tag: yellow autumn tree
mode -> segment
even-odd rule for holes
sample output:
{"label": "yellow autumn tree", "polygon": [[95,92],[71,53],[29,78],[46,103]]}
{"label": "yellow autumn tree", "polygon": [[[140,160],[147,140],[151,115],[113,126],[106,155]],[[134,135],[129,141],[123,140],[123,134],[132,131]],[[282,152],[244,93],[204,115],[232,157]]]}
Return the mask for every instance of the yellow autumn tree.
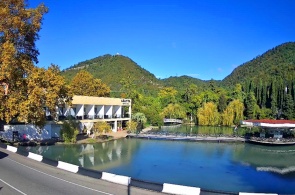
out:
{"label": "yellow autumn tree", "polygon": [[[42,4],[34,9],[28,7],[24,0],[6,0],[0,2],[0,84],[2,89],[0,93],[0,120],[4,120],[8,123],[13,119],[17,119],[18,121],[30,123],[42,126],[45,124],[45,116],[43,107],[48,106],[52,114],[55,114],[55,107],[59,101],[64,99],[67,95],[65,90],[63,77],[60,76],[58,67],[53,65],[47,69],[39,68],[33,64],[38,62],[38,58],[39,53],[34,43],[39,39],[38,31],[40,32],[43,15],[49,10]],[[5,90],[3,93],[3,87]]]}
{"label": "yellow autumn tree", "polygon": [[80,70],[72,80],[70,84],[70,89],[72,94],[77,95],[91,96],[108,97],[110,96],[110,88],[99,79],[95,79],[90,73],[84,70]]}
{"label": "yellow autumn tree", "polygon": [[198,109],[197,113],[198,123],[200,125],[208,125],[212,126],[220,124],[219,123],[219,118],[220,118],[216,104],[215,104],[212,102],[207,102],[209,103],[204,103],[202,107]]}
{"label": "yellow autumn tree", "polygon": [[104,122],[99,122],[95,123],[93,127],[92,126],[93,133],[94,131],[95,136],[98,136],[102,134],[108,133],[112,131],[111,128],[111,127],[107,122],[103,121]]}
{"label": "yellow autumn tree", "polygon": [[244,116],[243,114],[244,108],[244,104],[238,99],[234,99],[236,100],[231,101],[224,111],[221,116],[222,120],[222,125],[229,126],[235,124],[239,124],[240,121],[243,120]]}
{"label": "yellow autumn tree", "polygon": [[162,118],[184,118],[186,117],[186,113],[184,107],[183,107],[178,104],[170,104],[164,108],[162,113],[161,114]]}

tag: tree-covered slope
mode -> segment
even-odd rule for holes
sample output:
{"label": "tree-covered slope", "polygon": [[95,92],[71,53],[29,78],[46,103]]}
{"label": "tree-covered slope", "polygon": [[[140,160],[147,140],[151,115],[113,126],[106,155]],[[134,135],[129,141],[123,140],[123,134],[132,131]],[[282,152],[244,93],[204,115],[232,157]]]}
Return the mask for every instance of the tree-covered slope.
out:
{"label": "tree-covered slope", "polygon": [[107,54],[107,55],[102,56],[89,60],[84,61],[77,64],[63,71],[63,75],[68,82],[82,69],[87,71],[91,73],[95,78],[99,78],[111,88],[111,91],[118,91],[122,89],[122,81],[127,80],[134,85],[133,87],[138,90],[145,93],[156,91],[158,90],[160,83],[158,79],[152,74],[138,65],[133,61],[129,58],[121,55],[111,55]]}
{"label": "tree-covered slope", "polygon": [[278,46],[270,50],[248,62],[245,63],[239,66],[229,75],[221,82],[225,86],[230,86],[234,85],[238,83],[253,82],[257,83],[257,82],[261,81],[269,83],[273,80],[290,80],[294,79],[295,69],[295,42],[289,42]]}
{"label": "tree-covered slope", "polygon": [[187,76],[181,76],[179,77],[171,77],[164,79],[161,80],[163,86],[168,87],[173,87],[178,90],[181,91],[185,87],[191,84],[194,84],[198,86],[199,87],[204,87],[208,85],[207,82],[199,79]]}
{"label": "tree-covered slope", "polygon": [[275,82],[278,88],[281,88],[284,83],[288,83],[292,84],[295,78],[295,42],[288,42],[274,48],[255,58],[254,59],[239,66],[229,75],[221,81],[212,80],[208,81],[204,81],[199,79],[187,76],[171,77],[164,79],[158,79],[151,73],[141,67],[129,58],[121,55],[105,55],[81,62],[63,71],[63,74],[68,82],[82,69],[83,69],[89,72],[96,78],[100,79],[110,87],[112,92],[124,91],[122,84],[122,81],[128,81],[130,86],[134,89],[143,94],[155,94],[163,87],[173,87],[178,91],[183,91],[189,84],[194,84],[201,88],[205,89],[213,84],[218,87],[222,86],[227,88],[232,87],[239,83],[249,88],[250,86],[253,89],[258,86],[261,88],[262,86],[267,87]]}

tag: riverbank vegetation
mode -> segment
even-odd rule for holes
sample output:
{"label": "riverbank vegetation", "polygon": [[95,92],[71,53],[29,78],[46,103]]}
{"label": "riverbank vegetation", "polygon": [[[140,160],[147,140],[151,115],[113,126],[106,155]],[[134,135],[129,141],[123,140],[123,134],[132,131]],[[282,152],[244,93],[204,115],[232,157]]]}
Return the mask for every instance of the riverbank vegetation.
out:
{"label": "riverbank vegetation", "polygon": [[[180,118],[185,122],[208,126],[213,125],[220,125],[229,126],[238,124],[241,119],[261,119],[266,118],[281,119],[294,119],[295,109],[295,42],[286,43],[272,49],[248,62],[237,67],[231,74],[221,81],[204,81],[186,76],[158,79],[152,74],[138,65],[129,58],[121,55],[107,55],[84,61],[61,72],[57,65],[51,65],[48,69],[40,68],[34,65],[38,62],[38,51],[35,44],[39,37],[43,15],[49,11],[43,4],[34,9],[27,7],[23,0],[8,0],[0,2],[0,52],[0,98],[1,102],[0,109],[0,120],[8,122],[16,121],[35,124],[42,127],[46,121],[46,117],[44,113],[45,106],[55,119],[56,115],[55,109],[57,105],[70,104],[72,95],[78,95],[112,97],[128,98],[132,99],[132,112],[135,117],[133,121],[137,123],[136,127],[141,129],[146,125],[152,125],[159,126],[163,125],[163,118]],[[67,135],[64,130],[65,138],[71,140]],[[134,128],[134,124],[130,124],[130,130]]]}

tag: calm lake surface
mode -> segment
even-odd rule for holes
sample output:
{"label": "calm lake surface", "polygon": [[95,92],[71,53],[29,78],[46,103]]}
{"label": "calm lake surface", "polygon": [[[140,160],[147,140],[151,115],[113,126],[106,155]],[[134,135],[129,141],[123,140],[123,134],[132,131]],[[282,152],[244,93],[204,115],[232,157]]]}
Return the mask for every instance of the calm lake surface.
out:
{"label": "calm lake surface", "polygon": [[72,145],[39,146],[35,147],[23,147],[22,149],[42,155],[48,158],[67,162],[91,169],[113,173],[143,180],[164,183],[169,183],[199,187],[203,189],[217,190],[233,192],[253,192],[276,193],[286,194],[295,193],[295,146],[275,146],[277,147],[255,145],[244,143],[223,143],[201,142],[170,141],[160,140],[128,139],[121,139],[119,140],[94,144]]}

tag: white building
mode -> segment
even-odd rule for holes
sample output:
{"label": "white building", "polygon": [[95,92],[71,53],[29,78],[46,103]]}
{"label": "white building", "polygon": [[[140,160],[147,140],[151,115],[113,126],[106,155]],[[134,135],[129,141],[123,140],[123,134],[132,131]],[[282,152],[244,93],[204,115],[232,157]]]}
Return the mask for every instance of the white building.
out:
{"label": "white building", "polygon": [[58,108],[58,115],[59,119],[67,118],[71,117],[80,121],[83,128],[83,124],[87,128],[91,128],[95,122],[104,121],[108,122],[111,126],[113,131],[115,132],[126,122],[131,120],[131,99],[113,98],[102,97],[82,96],[74,96],[72,100],[72,105],[67,105]]}
{"label": "white building", "polygon": [[[81,132],[85,127],[89,133],[92,127],[95,122],[104,121],[108,122],[111,126],[113,132],[116,132],[126,125],[126,122],[131,120],[131,99],[113,98],[102,97],[80,96],[74,96],[72,100],[71,105],[66,105],[57,107],[57,119],[61,122],[48,121],[46,125],[41,129],[31,124],[15,125],[4,125],[4,132],[0,132],[0,136],[8,140],[12,140],[12,132],[17,131],[19,135],[26,134],[28,139],[39,139],[37,140],[49,139],[53,137],[59,137],[60,125],[62,121],[70,118],[74,119],[79,120],[80,124],[80,128]],[[46,117],[51,120],[51,113],[46,109]]]}

